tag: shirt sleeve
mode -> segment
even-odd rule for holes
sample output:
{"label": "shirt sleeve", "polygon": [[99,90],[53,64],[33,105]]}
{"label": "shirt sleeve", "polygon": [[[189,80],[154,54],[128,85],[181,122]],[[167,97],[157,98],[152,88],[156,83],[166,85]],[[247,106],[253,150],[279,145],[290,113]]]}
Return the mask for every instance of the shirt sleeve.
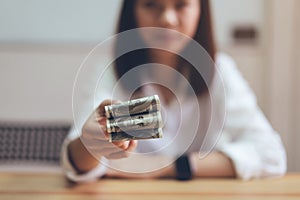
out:
{"label": "shirt sleeve", "polygon": [[219,55],[221,62],[218,63],[222,76],[226,94],[226,118],[222,134],[216,148],[230,158],[234,165],[238,177],[245,180],[256,178],[282,176],[286,171],[286,153],[279,134],[273,129],[257,104],[255,95],[236,67],[235,63],[227,55]]}

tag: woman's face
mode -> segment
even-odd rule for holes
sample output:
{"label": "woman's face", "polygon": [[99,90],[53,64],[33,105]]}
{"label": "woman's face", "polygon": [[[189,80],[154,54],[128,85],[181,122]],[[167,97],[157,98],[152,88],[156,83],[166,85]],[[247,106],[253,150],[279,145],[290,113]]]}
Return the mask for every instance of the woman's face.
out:
{"label": "woman's face", "polygon": [[[135,15],[136,19],[137,27],[153,27],[164,28],[174,30],[179,32],[189,37],[193,38],[196,32],[200,18],[201,11],[200,10],[200,0],[136,0],[135,11]],[[146,31],[141,34],[146,44],[151,45],[155,45],[157,44],[162,46],[165,48],[172,48],[172,50],[179,50],[187,43],[177,38],[180,36],[173,31],[154,31],[152,32]]]}

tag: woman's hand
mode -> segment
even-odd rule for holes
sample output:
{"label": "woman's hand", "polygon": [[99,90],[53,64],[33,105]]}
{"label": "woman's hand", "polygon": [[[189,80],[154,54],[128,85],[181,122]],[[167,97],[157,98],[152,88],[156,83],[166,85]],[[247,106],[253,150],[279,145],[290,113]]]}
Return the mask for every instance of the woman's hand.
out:
{"label": "woman's hand", "polygon": [[102,155],[108,159],[118,159],[128,157],[129,153],[135,149],[137,145],[137,141],[131,140],[132,141],[108,142],[108,134],[106,130],[106,121],[107,119],[105,115],[104,106],[109,105],[113,103],[117,103],[117,101],[108,100],[104,100],[98,107],[90,116],[83,126],[82,131],[81,137],[71,142],[68,149],[70,157],[78,170],[78,171],[83,173],[90,170],[98,165]]}
{"label": "woman's hand", "polygon": [[106,130],[106,121],[107,119],[105,115],[104,106],[109,105],[112,103],[117,103],[117,101],[108,100],[104,100],[89,118],[84,125],[82,129],[82,134],[81,138],[83,143],[86,147],[96,158],[100,158],[104,156],[109,159],[117,159],[127,157],[129,152],[133,151],[137,145],[137,141],[132,140],[130,141],[126,141],[114,142],[112,143],[108,141],[108,134]]}

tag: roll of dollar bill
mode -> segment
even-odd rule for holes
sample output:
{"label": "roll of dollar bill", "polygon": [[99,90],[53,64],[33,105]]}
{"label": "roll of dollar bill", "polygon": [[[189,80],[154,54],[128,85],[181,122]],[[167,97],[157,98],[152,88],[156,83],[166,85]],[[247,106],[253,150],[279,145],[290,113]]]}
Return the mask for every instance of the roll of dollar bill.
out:
{"label": "roll of dollar bill", "polygon": [[162,138],[162,119],[160,111],[160,101],[158,95],[150,96],[132,100],[118,104],[116,104],[105,106],[105,114],[107,118],[106,129],[109,135],[109,142],[115,141],[136,140],[145,139]]}
{"label": "roll of dollar bill", "polygon": [[109,142],[118,141],[137,140],[149,139],[162,138],[163,135],[162,130],[161,128],[157,128],[153,129],[147,129],[135,131],[119,132],[113,132],[109,134]]}
{"label": "roll of dollar bill", "polygon": [[106,125],[108,134],[109,133],[116,132],[123,132],[135,130],[135,131],[140,130],[162,128],[162,120],[161,113],[159,112],[152,112],[154,113],[144,114],[140,114],[132,116],[121,117],[114,119],[107,120],[107,125]]}
{"label": "roll of dollar bill", "polygon": [[160,111],[160,101],[158,95],[152,95],[154,96],[150,96],[132,100],[118,104],[116,104],[105,106],[105,114],[108,119],[112,119],[124,116],[130,116],[143,113],[149,113],[153,112]]}

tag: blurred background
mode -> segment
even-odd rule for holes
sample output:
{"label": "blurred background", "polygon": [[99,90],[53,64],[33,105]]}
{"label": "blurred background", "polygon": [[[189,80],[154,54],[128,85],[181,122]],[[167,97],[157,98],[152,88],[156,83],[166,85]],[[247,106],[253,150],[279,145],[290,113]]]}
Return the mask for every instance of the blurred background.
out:
{"label": "blurred background", "polygon": [[[106,1],[90,0],[0,0],[0,121],[7,122],[57,122],[72,123],[72,89],[77,70],[85,57],[93,47],[114,33],[116,21],[121,0],[112,0]],[[281,135],[287,150],[289,171],[300,171],[300,144],[300,105],[300,38],[300,13],[296,11],[300,6],[300,0],[212,0],[216,37],[219,50],[225,52],[234,58],[239,68],[257,95],[258,102],[273,126]]]}

